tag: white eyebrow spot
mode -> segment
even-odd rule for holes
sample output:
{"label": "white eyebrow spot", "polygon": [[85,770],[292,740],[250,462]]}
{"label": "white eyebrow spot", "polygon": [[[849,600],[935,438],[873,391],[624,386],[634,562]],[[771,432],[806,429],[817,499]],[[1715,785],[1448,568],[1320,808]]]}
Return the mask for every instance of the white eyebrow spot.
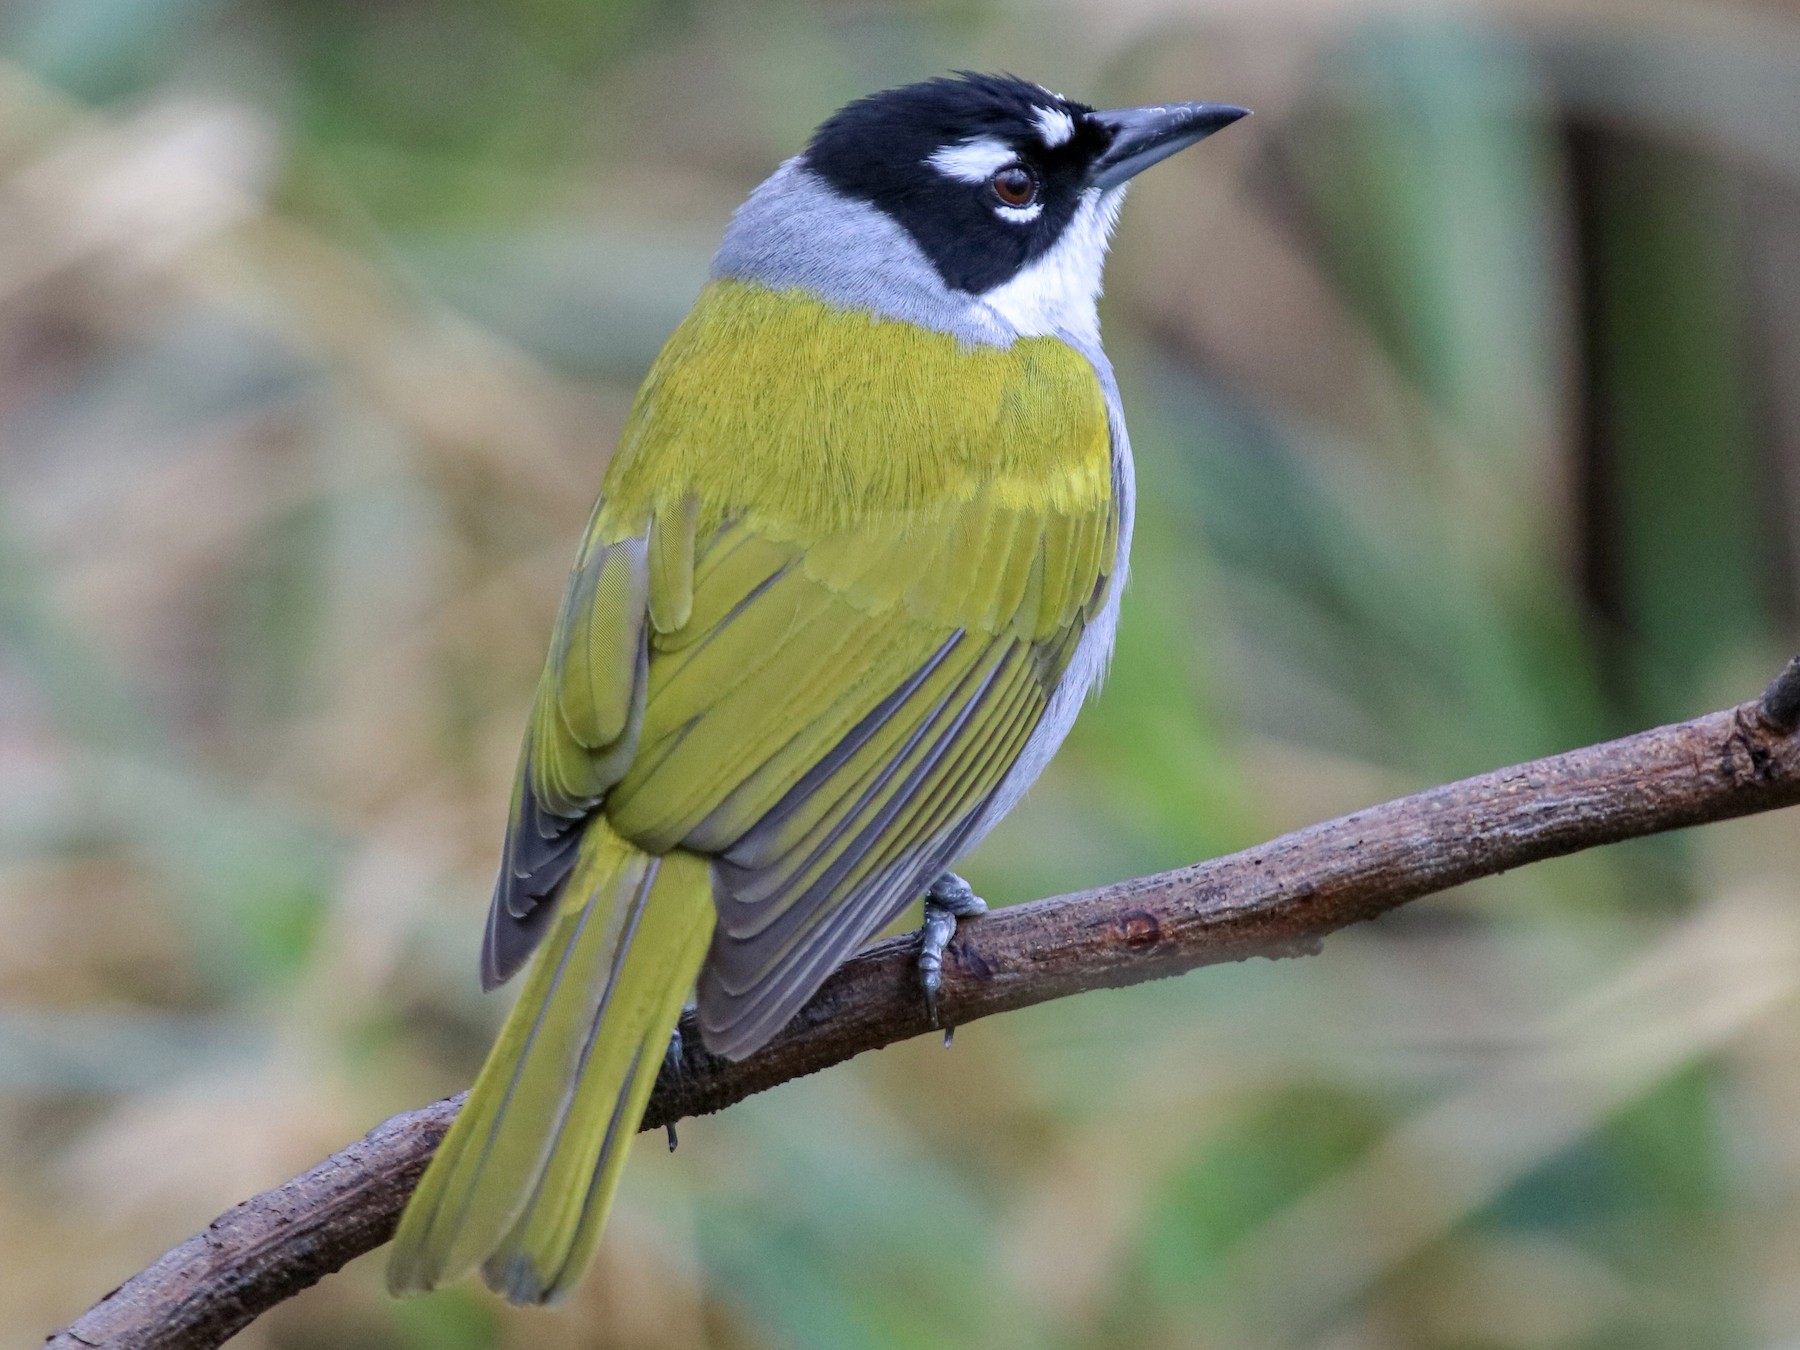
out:
{"label": "white eyebrow spot", "polygon": [[1047,147],[1056,148],[1072,139],[1075,129],[1072,117],[1062,109],[1039,107],[1034,108],[1033,119]]}
{"label": "white eyebrow spot", "polygon": [[968,183],[986,182],[999,169],[1013,162],[1017,157],[1012,148],[997,140],[985,137],[938,149],[926,162],[949,177]]}

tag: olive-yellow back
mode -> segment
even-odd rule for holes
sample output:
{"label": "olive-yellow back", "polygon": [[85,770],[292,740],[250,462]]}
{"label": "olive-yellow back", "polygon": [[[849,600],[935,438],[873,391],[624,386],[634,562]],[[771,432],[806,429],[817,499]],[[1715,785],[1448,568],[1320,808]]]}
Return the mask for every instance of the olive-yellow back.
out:
{"label": "olive-yellow back", "polygon": [[1022,338],[1006,348],[966,344],[947,334],[740,282],[713,282],[655,362],[632,413],[602,490],[616,529],[690,493],[703,503],[702,530],[738,515],[809,541],[891,512],[931,512],[989,489],[1000,506],[1036,511],[1085,512],[1110,494],[1111,460],[1105,405],[1093,368],[1084,356],[1056,338]]}

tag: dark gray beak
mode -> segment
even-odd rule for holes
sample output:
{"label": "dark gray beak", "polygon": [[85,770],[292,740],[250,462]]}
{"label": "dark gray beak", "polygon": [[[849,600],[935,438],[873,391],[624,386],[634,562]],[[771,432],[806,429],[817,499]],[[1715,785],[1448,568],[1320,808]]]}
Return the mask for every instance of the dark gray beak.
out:
{"label": "dark gray beak", "polygon": [[1088,117],[1113,134],[1112,143],[1093,165],[1088,184],[1103,190],[1118,186],[1146,168],[1250,114],[1246,108],[1222,104],[1189,103],[1098,111]]}

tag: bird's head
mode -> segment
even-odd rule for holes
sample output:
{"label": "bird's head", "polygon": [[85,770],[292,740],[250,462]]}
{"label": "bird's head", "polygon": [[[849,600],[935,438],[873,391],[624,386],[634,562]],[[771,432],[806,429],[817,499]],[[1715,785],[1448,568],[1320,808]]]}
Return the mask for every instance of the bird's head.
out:
{"label": "bird's head", "polygon": [[965,74],[881,92],[851,103],[822,124],[807,147],[761,185],[734,217],[713,267],[714,276],[803,291],[829,302],[944,331],[970,342],[1006,345],[1018,337],[1056,335],[1098,352],[1097,298],[1108,240],[1127,182],[1134,174],[1247,114],[1235,106],[1193,103],[1098,111],[1015,77]]}
{"label": "bird's head", "polygon": [[949,286],[976,296],[994,291],[1064,244],[1085,255],[1096,272],[1123,188],[1131,176],[1246,115],[1244,108],[1196,103],[1100,111],[1015,77],[963,73],[873,94],[843,108],[819,127],[802,161],[837,191],[882,210],[909,234]]}

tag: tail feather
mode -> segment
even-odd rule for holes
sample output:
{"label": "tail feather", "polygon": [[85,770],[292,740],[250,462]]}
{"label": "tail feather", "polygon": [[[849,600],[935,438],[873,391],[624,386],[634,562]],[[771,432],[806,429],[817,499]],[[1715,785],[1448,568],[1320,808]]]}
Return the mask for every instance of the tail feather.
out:
{"label": "tail feather", "polygon": [[[510,1233],[483,1265],[484,1279],[515,1302],[546,1302],[565,1292],[592,1258],[627,1155],[662,1064],[672,1032],[708,946],[711,926],[710,874],[705,862],[691,855],[677,853],[652,862],[641,891],[648,901],[628,921],[636,931],[627,935],[608,998],[610,1006],[635,1010],[595,1050],[582,1075],[609,1084],[608,1094],[582,1090],[557,1132],[544,1170]],[[655,901],[674,889],[701,902],[686,909]]]}
{"label": "tail feather", "polygon": [[595,820],[524,989],[458,1118],[412,1197],[395,1238],[387,1279],[395,1293],[432,1289],[481,1264],[486,1282],[516,1302],[545,1302],[565,1290],[590,1259],[674,1024],[707,950],[712,918],[710,871],[703,859],[679,852],[659,859],[635,849]]}

